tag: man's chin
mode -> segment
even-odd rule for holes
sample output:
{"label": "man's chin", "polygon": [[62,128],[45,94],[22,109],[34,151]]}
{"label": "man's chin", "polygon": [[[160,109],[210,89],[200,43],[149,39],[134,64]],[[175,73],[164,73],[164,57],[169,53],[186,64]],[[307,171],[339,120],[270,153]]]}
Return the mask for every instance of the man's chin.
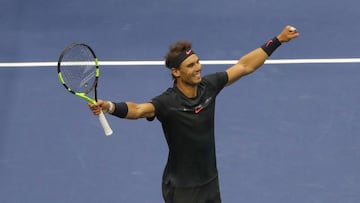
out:
{"label": "man's chin", "polygon": [[198,79],[197,77],[195,81],[194,79],[194,83],[196,84],[199,84],[201,82],[202,78],[200,76]]}

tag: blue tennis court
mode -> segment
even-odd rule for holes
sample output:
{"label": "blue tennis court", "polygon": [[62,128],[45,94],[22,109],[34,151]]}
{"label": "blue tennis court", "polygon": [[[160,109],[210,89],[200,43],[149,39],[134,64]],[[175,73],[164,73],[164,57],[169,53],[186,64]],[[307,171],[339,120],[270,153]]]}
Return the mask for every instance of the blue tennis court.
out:
{"label": "blue tennis court", "polygon": [[[359,2],[354,0],[317,2],[307,0],[303,1],[250,1],[216,1],[164,0],[102,1],[66,0],[57,2],[37,0],[24,1],[16,0],[2,0],[0,43],[0,89],[2,93],[0,123],[0,202],[13,203],[27,202],[78,203],[120,202],[129,203],[147,203],[162,202],[161,189],[161,177],[167,157],[167,147],[159,121],[121,120],[107,115],[114,132],[110,138],[104,135],[97,118],[89,110],[86,103],[66,92],[57,79],[56,66],[9,67],[4,63],[56,62],[62,49],[71,42],[82,41],[91,45],[101,61],[162,61],[170,43],[183,39],[192,40],[194,49],[203,60],[234,60],[278,34],[285,25],[290,24],[296,26],[302,36],[279,48],[270,59],[322,59],[359,58],[360,28],[357,24]],[[327,62],[321,63],[268,64],[253,74],[245,77],[223,91],[218,97],[216,113],[216,147],[222,199],[224,203],[250,202],[255,203],[324,203],[358,203],[360,199],[360,63]],[[99,88],[99,97],[107,100],[145,102],[162,92],[172,84],[170,72],[161,65],[145,65],[123,66],[102,66]],[[203,65],[203,74],[225,70],[229,65],[211,65]]]}

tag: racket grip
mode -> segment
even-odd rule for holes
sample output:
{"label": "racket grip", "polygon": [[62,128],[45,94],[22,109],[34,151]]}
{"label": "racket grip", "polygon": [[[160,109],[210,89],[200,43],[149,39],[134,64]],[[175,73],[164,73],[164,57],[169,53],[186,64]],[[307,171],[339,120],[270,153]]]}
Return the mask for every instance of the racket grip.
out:
{"label": "racket grip", "polygon": [[104,130],[106,136],[108,136],[112,135],[113,131],[110,126],[103,112],[102,112],[97,116],[99,116],[99,120]]}

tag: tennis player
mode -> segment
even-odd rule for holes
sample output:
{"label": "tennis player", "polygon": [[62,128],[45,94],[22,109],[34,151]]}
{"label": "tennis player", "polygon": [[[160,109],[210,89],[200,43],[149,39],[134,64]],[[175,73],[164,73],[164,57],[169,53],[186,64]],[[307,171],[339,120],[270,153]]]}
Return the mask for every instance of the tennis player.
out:
{"label": "tennis player", "polygon": [[221,202],[215,151],[214,126],[214,117],[216,97],[223,88],[233,83],[242,77],[253,72],[263,65],[265,61],[281,44],[299,36],[297,30],[291,26],[286,26],[281,33],[258,48],[241,57],[236,64],[223,71],[201,77],[202,66],[198,56],[192,48],[192,43],[185,41],[180,41],[170,46],[169,51],[165,56],[166,66],[171,72],[174,81],[173,86],[146,103],[122,102],[115,102],[100,100],[94,105],[89,104],[91,111],[96,115],[103,111],[120,118],[133,119],[146,118],[150,120],[156,118],[161,122],[163,131],[169,148],[168,160],[163,174],[162,187],[163,197],[166,203],[217,203]]}

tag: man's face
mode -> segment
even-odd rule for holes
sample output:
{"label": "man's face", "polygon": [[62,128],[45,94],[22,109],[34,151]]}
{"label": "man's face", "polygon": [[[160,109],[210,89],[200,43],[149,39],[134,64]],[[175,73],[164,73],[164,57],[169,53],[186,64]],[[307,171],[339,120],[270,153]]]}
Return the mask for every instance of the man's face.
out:
{"label": "man's face", "polygon": [[180,82],[189,85],[196,85],[200,83],[201,81],[201,74],[202,66],[199,62],[199,57],[195,54],[193,54],[183,61],[178,69],[173,68],[173,75],[177,78],[177,82]]}

